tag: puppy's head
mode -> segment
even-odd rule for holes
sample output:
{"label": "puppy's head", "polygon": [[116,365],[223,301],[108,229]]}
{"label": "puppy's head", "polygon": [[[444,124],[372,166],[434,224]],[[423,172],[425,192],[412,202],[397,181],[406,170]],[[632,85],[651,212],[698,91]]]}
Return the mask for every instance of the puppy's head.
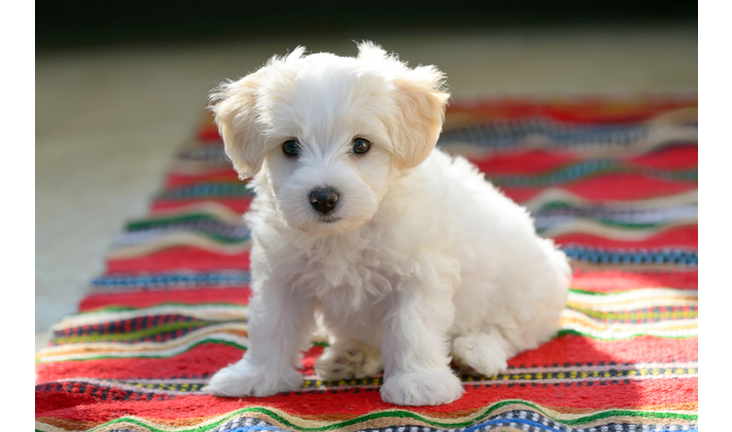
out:
{"label": "puppy's head", "polygon": [[279,214],[287,225],[311,234],[324,235],[344,233],[371,219],[392,182],[403,173],[423,162],[436,144],[444,118],[444,108],[449,94],[442,90],[444,75],[433,66],[422,66],[412,69],[376,45],[367,42],[359,45],[359,54],[356,58],[340,57],[326,53],[304,55],[304,48],[298,48],[286,57],[274,57],[261,69],[237,81],[222,84],[212,96],[212,110],[225,144],[225,150],[241,178],[262,175],[271,189]]}

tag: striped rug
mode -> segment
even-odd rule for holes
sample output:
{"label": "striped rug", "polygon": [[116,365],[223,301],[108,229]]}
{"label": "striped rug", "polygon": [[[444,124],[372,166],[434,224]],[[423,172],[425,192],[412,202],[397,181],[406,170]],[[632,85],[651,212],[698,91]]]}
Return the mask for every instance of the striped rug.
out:
{"label": "striped rug", "polygon": [[532,101],[522,100],[491,100],[451,103],[440,147],[467,156],[510,197],[530,208],[539,234],[553,238],[572,259],[573,277],[569,299],[556,338],[537,349],[511,358],[508,371],[494,378],[463,376],[465,396],[451,404],[435,407],[399,407],[382,402],[379,393],[382,377],[333,382],[321,381],[312,368],[324,345],[315,341],[304,360],[305,383],[299,391],[265,398],[228,399],[202,394],[201,389],[216,370],[239,359],[246,350],[250,232],[240,219],[253,197],[224,158],[221,140],[206,113],[194,139],[179,151],[146,216],[127,222],[109,251],[105,273],[94,279],[77,313],[56,324],[50,344],[37,354],[36,431],[364,431],[409,432],[495,430],[508,431],[697,431],[698,389],[697,96]]}

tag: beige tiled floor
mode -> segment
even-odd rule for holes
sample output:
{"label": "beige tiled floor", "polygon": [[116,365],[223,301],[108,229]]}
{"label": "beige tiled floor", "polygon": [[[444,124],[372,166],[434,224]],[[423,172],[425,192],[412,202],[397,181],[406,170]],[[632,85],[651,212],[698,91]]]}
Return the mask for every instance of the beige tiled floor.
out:
{"label": "beige tiled floor", "polygon": [[[348,56],[356,53],[352,35],[287,40],[246,41],[161,48],[100,50],[36,56],[36,349],[45,343],[49,326],[74,310],[92,278],[102,271],[104,254],[126,219],[144,214],[151,195],[157,191],[167,164],[176,148],[192,134],[209,90],[224,79],[239,77],[255,69],[274,53],[283,54],[300,44],[312,51],[329,51]],[[411,64],[436,64],[447,73],[452,93],[456,98],[507,95],[546,95],[669,92],[697,91],[697,28],[669,28],[528,30],[426,34],[383,34],[372,39]]]}

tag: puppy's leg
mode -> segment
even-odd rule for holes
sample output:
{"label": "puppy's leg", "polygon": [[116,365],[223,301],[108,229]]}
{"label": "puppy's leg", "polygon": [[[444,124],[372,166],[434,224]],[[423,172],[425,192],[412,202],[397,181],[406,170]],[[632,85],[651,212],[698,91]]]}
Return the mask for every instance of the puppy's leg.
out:
{"label": "puppy's leg", "polygon": [[326,348],[321,356],[318,360],[315,367],[317,373],[322,379],[330,381],[358,378],[364,378],[379,373],[383,368],[383,363],[381,355],[378,349],[374,348],[353,340],[340,341]]}
{"label": "puppy's leg", "polygon": [[247,352],[240,361],[222,369],[214,375],[204,390],[214,395],[234,397],[253,396],[269,396],[280,392],[297,390],[302,386],[303,376],[294,368],[299,362],[300,349],[306,344],[313,322],[314,309],[311,301],[302,297],[294,290],[290,290],[280,281],[268,281],[250,301],[250,317],[248,323],[249,344]]}
{"label": "puppy's leg", "polygon": [[451,402],[459,398],[464,392],[461,382],[453,373],[449,365],[447,333],[454,319],[454,310],[449,292],[436,287],[423,287],[423,283],[416,280],[409,280],[403,282],[392,295],[391,306],[385,321],[385,332],[382,348],[385,370],[384,384],[381,389],[381,394],[384,401],[400,405],[438,405]]}

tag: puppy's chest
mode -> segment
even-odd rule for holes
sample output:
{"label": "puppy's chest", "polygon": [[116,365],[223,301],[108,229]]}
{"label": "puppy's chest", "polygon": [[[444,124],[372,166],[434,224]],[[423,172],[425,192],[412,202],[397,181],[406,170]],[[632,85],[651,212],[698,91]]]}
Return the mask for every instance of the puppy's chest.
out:
{"label": "puppy's chest", "polygon": [[338,244],[327,244],[317,248],[302,251],[304,263],[301,280],[307,285],[301,288],[307,289],[323,303],[339,303],[343,305],[356,306],[369,299],[375,300],[390,293],[399,281],[399,260],[394,253],[367,242],[357,244],[346,245]]}

